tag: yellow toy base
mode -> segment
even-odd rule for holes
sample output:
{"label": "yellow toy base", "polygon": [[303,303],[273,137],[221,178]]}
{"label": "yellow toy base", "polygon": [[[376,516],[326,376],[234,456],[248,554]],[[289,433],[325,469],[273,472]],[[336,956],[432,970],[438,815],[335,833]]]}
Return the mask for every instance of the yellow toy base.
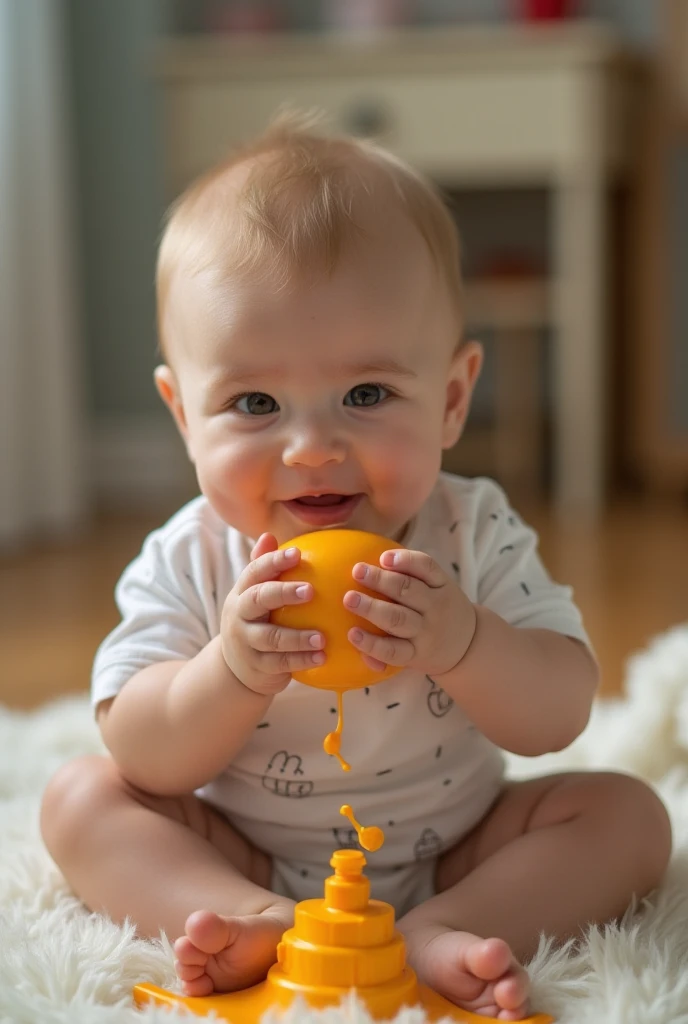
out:
{"label": "yellow toy base", "polygon": [[[194,998],[181,996],[150,984],[140,984],[134,987],[134,997],[137,1005],[152,1003],[172,1008],[182,1006],[195,1015],[205,1016],[214,1011],[221,1021],[229,1021],[233,1024],[258,1024],[262,1016],[270,1007],[279,1006],[286,1008],[299,994],[311,1005],[318,1008],[330,1005],[338,1005],[347,994],[347,990],[334,990],[317,994],[293,991],[280,998],[268,980],[243,991]],[[421,1005],[425,1011],[426,1019],[433,1022],[446,1017],[465,1024],[488,1024],[496,1019],[475,1014],[460,1008],[426,986],[417,984],[412,971],[406,968],[413,977],[413,984],[409,984],[406,998],[399,1003],[392,993],[374,993],[357,989],[356,994],[375,1020],[391,1020],[403,1006]],[[543,1013],[523,1019],[522,1024],[552,1024],[554,1018]]]}
{"label": "yellow toy base", "polygon": [[[170,1007],[181,1006],[201,1017],[214,1011],[220,1019],[237,1024],[257,1024],[270,1007],[286,1008],[299,996],[315,1008],[337,1006],[353,989],[374,1020],[391,1020],[402,1007],[422,1005],[429,1021],[449,1018],[464,1024],[487,1024],[490,1019],[459,1008],[442,996],[418,982],[414,971],[406,965],[403,936],[394,928],[394,907],[384,902],[370,899],[370,882],[362,872],[365,861],[363,852],[347,849],[334,852],[331,863],[336,872],[325,881],[325,898],[301,901],[295,908],[294,926],[285,932],[276,949],[276,962],[269,970],[265,981],[246,990],[203,997],[185,997],[144,982],[134,987],[134,998],[137,1004],[154,1003]],[[522,1024],[551,1024],[553,1017],[540,1014],[526,1018]]]}

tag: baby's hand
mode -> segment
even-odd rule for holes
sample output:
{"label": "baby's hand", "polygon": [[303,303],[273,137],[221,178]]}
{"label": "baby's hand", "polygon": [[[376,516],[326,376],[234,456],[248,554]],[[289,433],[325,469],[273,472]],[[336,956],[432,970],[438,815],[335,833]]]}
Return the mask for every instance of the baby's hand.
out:
{"label": "baby's hand", "polygon": [[278,626],[269,622],[270,612],[286,605],[305,602],[313,597],[313,587],[309,584],[296,581],[282,582],[278,578],[282,572],[298,564],[301,556],[299,549],[277,550],[277,542],[273,535],[265,533],[260,537],[251,553],[251,561],[241,574],[225,600],[221,621],[221,639],[223,656],[230,669],[243,684],[258,693],[272,696],[288,686],[292,673],[325,663],[324,636],[315,630],[300,630]]}
{"label": "baby's hand", "polygon": [[379,672],[389,665],[414,668],[429,675],[440,675],[453,669],[464,656],[472,640],[476,625],[476,609],[459,586],[424,552],[403,549],[386,551],[380,557],[380,567],[357,562],[352,571],[353,577],[370,589],[385,595],[390,601],[379,600],[356,591],[347,591],[344,598],[345,607],[387,632],[387,636],[378,636],[359,628],[350,629],[348,639],[361,653],[366,664]]}

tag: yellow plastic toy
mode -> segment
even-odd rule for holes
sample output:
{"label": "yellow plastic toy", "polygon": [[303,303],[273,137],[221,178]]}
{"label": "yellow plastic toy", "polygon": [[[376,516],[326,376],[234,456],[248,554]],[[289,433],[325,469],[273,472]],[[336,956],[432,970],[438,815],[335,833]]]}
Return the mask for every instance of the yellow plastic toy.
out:
{"label": "yellow plastic toy", "polygon": [[[380,556],[385,551],[403,546],[382,536],[362,531],[342,529],[316,531],[299,536],[281,546],[297,546],[301,552],[301,559],[297,566],[280,574],[280,579],[311,582],[315,594],[305,605],[288,605],[271,613],[271,622],[297,629],[318,629],[325,637],[326,663],[322,666],[294,673],[295,680],[314,687],[333,690],[337,694],[338,716],[336,729],[325,737],[323,747],[327,754],[337,757],[343,770],[349,771],[351,767],[340,754],[343,723],[343,692],[373,685],[395,674],[400,668],[391,665],[381,672],[368,667],[347,637],[349,629],[361,624],[361,619],[343,605],[346,590],[357,590],[384,600],[388,599],[352,578],[353,567],[358,561],[378,565]],[[365,630],[384,636],[384,631],[365,620]]]}
{"label": "yellow plastic toy", "polygon": [[[214,1010],[219,1018],[237,1024],[256,1024],[269,1007],[286,1008],[298,995],[315,1008],[339,1004],[352,988],[375,1020],[389,1020],[404,1006],[421,1005],[429,1021],[447,1018],[467,1024],[489,1024],[490,1018],[461,1009],[431,989],[418,983],[415,973],[405,962],[404,939],[395,928],[394,910],[389,904],[369,898],[370,883],[362,873],[366,861],[362,852],[346,849],[335,851],[330,862],[335,873],[325,881],[325,898],[306,900],[296,905],[294,927],[286,931],[277,948],[277,962],[270,968],[266,980],[246,990],[203,997],[183,997],[150,984],[138,984],[133,991],[136,1004],[154,1003],[171,1007],[182,1005],[194,1014],[205,1016]],[[551,1024],[553,1017],[540,1014],[525,1019],[523,1024]]]}
{"label": "yellow plastic toy", "polygon": [[340,692],[372,685],[399,672],[398,666],[388,666],[383,672],[377,672],[366,665],[346,636],[352,627],[363,625],[366,631],[384,636],[384,631],[357,616],[342,604],[346,590],[357,590],[383,600],[383,596],[368,589],[352,577],[353,566],[359,561],[378,566],[383,551],[404,547],[387,538],[363,531],[343,529],[313,531],[288,541],[282,547],[296,546],[301,552],[300,563],[279,575],[282,581],[296,580],[312,583],[314,598],[301,605],[289,605],[271,613],[271,622],[297,629],[317,629],[325,635],[327,660],[324,665],[294,673],[294,678],[307,685]]}

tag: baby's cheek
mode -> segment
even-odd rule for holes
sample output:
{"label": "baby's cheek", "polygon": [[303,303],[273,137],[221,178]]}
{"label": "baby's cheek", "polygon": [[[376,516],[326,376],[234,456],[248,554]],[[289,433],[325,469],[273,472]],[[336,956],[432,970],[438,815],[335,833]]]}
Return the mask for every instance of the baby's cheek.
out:
{"label": "baby's cheek", "polygon": [[410,507],[415,511],[431,491],[441,464],[441,448],[428,434],[420,423],[414,427],[400,428],[386,436],[384,443],[378,444],[370,454],[374,463],[370,468],[370,476],[380,500],[398,509],[400,504]]}
{"label": "baby's cheek", "polygon": [[234,510],[243,506],[255,499],[255,495],[264,492],[264,487],[261,482],[260,463],[256,458],[251,458],[248,448],[235,442],[219,441],[206,447],[202,457],[197,460],[197,471],[201,490],[225,521],[235,522]]}

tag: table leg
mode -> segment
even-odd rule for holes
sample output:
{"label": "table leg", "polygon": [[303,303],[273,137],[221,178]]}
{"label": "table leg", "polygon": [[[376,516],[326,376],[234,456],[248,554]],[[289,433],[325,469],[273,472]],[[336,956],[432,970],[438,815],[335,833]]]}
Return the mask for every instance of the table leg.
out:
{"label": "table leg", "polygon": [[532,499],[541,492],[543,461],[543,441],[542,390],[540,384],[541,354],[542,350],[540,332],[531,328],[512,329],[500,328],[495,331],[494,343],[495,353],[495,458],[497,478],[510,495]]}
{"label": "table leg", "polygon": [[562,518],[596,519],[602,512],[606,471],[606,432],[607,420],[605,292],[605,207],[604,182],[601,174],[590,173],[562,183],[554,194],[554,291],[555,311],[553,411],[555,433],[554,444],[554,488],[557,513]]}

